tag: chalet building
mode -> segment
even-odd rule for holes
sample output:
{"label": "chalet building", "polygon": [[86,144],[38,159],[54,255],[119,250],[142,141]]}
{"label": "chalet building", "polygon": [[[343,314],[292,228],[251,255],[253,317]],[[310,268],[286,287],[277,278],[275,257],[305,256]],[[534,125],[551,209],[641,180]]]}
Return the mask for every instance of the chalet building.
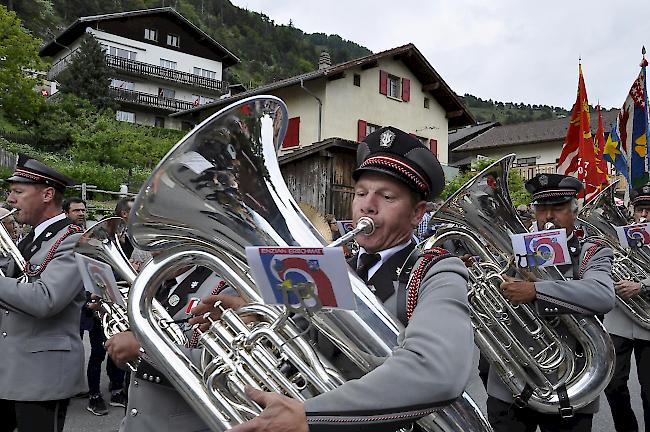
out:
{"label": "chalet building", "polygon": [[[460,161],[454,165],[461,167],[469,165],[478,158],[498,159],[513,152],[517,156],[515,167],[526,181],[539,173],[555,173],[557,164],[566,135],[570,119],[566,118],[543,120],[499,126],[489,128],[452,150],[455,160]],[[611,129],[611,125],[615,123],[618,110],[611,110],[602,112],[604,126],[606,133]],[[598,124],[598,114],[592,113],[590,117],[592,131],[596,131]]]}
{"label": "chalet building", "polygon": [[314,207],[323,214],[332,213],[341,218],[349,217],[353,183],[351,175],[355,165],[356,145],[371,132],[383,126],[392,125],[412,134],[423,142],[446,166],[448,159],[448,133],[450,129],[475,124],[475,118],[417,48],[411,44],[332,66],[327,53],[321,54],[317,70],[266,85],[186,111],[172,114],[171,117],[196,124],[229,104],[250,96],[266,94],[277,96],[287,103],[289,113],[288,128],[280,154],[280,165],[291,192],[298,200]]}
{"label": "chalet building", "polygon": [[47,77],[53,81],[52,94],[56,93],[56,76],[66,68],[86,33],[92,34],[106,50],[106,59],[113,72],[111,87],[112,95],[118,103],[117,119],[129,122],[169,128],[185,127],[179,119],[169,118],[169,114],[185,110],[211,102],[228,93],[229,89],[223,70],[238,63],[239,59],[225,48],[173,9],[168,7],[84,17],[79,18],[53,40],[43,46],[39,53],[43,57],[51,57],[53,66]]}

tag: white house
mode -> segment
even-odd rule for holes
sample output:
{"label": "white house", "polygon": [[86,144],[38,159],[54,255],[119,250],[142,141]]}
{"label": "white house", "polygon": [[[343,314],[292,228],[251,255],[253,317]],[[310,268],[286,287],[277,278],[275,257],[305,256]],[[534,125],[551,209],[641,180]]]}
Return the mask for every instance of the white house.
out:
{"label": "white house", "polygon": [[[106,59],[114,74],[111,86],[113,96],[120,105],[116,115],[119,120],[161,127],[174,128],[187,127],[180,120],[167,117],[171,113],[182,111],[211,102],[228,92],[228,84],[224,77],[224,69],[239,62],[238,58],[172,8],[151,9],[84,17],[79,18],[53,40],[44,45],[40,51],[40,56],[52,58],[53,66],[47,78],[54,81],[57,75],[66,67],[85,34],[92,34],[106,50]],[[56,93],[55,83],[51,93]]]}
{"label": "white house", "polygon": [[448,133],[450,128],[456,128],[475,123],[475,119],[454,92],[413,44],[409,44],[336,65],[330,65],[328,53],[321,54],[317,70],[263,86],[170,116],[196,124],[211,114],[231,103],[253,95],[269,94],[279,97],[287,103],[289,115],[288,128],[281,152],[280,163],[288,185],[294,196],[325,213],[333,213],[340,217],[348,216],[352,190],[351,174],[354,167],[356,144],[376,128],[391,125],[413,134],[435,153],[444,165],[448,160]]}

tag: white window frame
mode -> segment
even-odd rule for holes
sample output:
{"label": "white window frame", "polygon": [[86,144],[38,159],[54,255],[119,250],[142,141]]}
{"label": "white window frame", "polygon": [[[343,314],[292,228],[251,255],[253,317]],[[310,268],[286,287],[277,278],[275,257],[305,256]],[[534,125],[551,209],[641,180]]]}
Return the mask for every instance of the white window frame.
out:
{"label": "white window frame", "polygon": [[204,77],[217,80],[217,75],[216,71],[206,70],[208,69],[203,69],[199,67],[194,67],[193,70],[193,74]]}
{"label": "white window frame", "polygon": [[136,60],[137,52],[122,48],[112,46],[108,45],[105,45],[106,51],[107,53],[116,57],[123,58],[134,61]]}
{"label": "white window frame", "polygon": [[160,59],[160,66],[167,69],[176,70],[177,68],[177,62],[161,58]]}
{"label": "white window frame", "polygon": [[121,121],[132,123],[135,123],[135,113],[133,112],[124,111],[120,110],[116,110],[116,120]]}
{"label": "white window frame", "polygon": [[171,34],[167,34],[167,45],[175,47],[179,47],[179,39],[180,39],[178,35]]}
{"label": "white window frame", "polygon": [[374,124],[367,122],[366,125],[366,136],[381,128],[382,126]]}
{"label": "white window frame", "polygon": [[135,84],[134,82],[117,79],[111,79],[111,85],[110,83],[111,88],[126,90],[134,91],[135,89]]}
{"label": "white window frame", "polygon": [[196,105],[201,106],[210,103],[214,102],[216,99],[199,95],[193,94],[192,97],[192,102],[196,107]]}
{"label": "white window frame", "polygon": [[389,74],[387,78],[387,95],[388,97],[401,100],[401,87],[402,82],[401,78],[393,75]]}
{"label": "white window frame", "polygon": [[156,29],[145,28],[144,31],[144,39],[158,42],[158,30]]}
{"label": "white window frame", "polygon": [[166,99],[171,99],[169,100],[175,99],[175,90],[173,89],[161,87],[158,90],[158,97]]}

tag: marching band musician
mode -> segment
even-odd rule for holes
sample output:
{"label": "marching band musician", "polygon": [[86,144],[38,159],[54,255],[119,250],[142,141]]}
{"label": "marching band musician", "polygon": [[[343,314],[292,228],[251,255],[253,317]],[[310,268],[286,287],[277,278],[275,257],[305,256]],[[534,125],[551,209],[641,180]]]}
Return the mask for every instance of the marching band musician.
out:
{"label": "marching band musician", "polygon": [[[135,373],[132,373],[126,415],[120,427],[120,432],[190,432],[207,431],[208,427],[177,392],[167,378],[149,362],[144,354]],[[181,320],[188,317],[191,309],[203,297],[226,290],[226,292],[235,291],[228,288],[225,282],[210,270],[203,267],[192,267],[169,279],[162,285],[156,297],[174,320]],[[130,330],[111,337],[106,343],[107,352],[117,364],[122,365],[136,360],[141,356],[140,344]],[[185,333],[189,341],[189,348],[195,348],[199,333],[188,328]]]}
{"label": "marching band musician", "polygon": [[[417,139],[394,127],[384,127],[368,135],[359,146],[357,154],[358,167],[352,175],[356,182],[353,203],[353,216],[355,224],[361,216],[370,217],[376,225],[375,233],[356,237],[361,251],[348,262],[383,303],[405,326],[398,346],[383,364],[359,379],[348,381],[336,389],[301,402],[279,394],[247,389],[249,397],[265,408],[259,416],[232,429],[238,432],[249,431],[392,430],[406,426],[430,412],[432,408],[449,403],[460,395],[468,382],[472,367],[473,338],[467,301],[467,270],[462,261],[440,249],[428,251],[422,256],[416,252],[413,234],[425,210],[426,202],[439,194],[444,186],[444,174],[435,156]],[[223,300],[225,296],[211,296],[192,312],[198,316],[208,311],[215,300]],[[411,281],[397,277],[396,272],[403,266],[413,271]],[[199,317],[189,322],[202,322]]]}
{"label": "marching band musician", "polygon": [[[622,311],[620,307],[616,307],[605,316],[604,324],[612,339],[616,353],[615,370],[611,381],[605,390],[605,394],[610,405],[616,432],[629,432],[638,431],[638,423],[630,403],[630,395],[627,383],[629,378],[631,354],[634,350],[637,367],[637,373],[641,389],[641,396],[643,407],[645,424],[650,426],[650,371],[646,368],[650,361],[650,331],[641,327]],[[634,209],[633,214],[635,223],[639,223],[647,219],[650,212],[650,185],[645,185],[631,192],[631,203]],[[619,296],[626,300],[650,288],[650,278],[638,282],[626,280],[616,282],[616,291]]]}
{"label": "marching band musician", "polygon": [[[506,281],[501,284],[503,295],[515,304],[534,302],[537,312],[543,316],[567,314],[592,315],[606,313],[613,308],[615,299],[611,271],[613,255],[611,249],[587,241],[581,243],[574,233],[578,207],[576,196],[582,189],[582,183],[573,177],[557,174],[539,174],[526,183],[526,188],[532,195],[537,228],[542,230],[548,222],[566,230],[571,263],[558,267],[567,280],[526,282],[505,276]],[[541,431],[591,431],[593,414],[598,410],[598,398],[585,407],[575,412],[559,390],[562,413],[554,414],[543,414],[527,407],[520,408],[514,404],[512,393],[501,380],[494,368],[490,368],[487,391],[488,395],[487,407],[489,421],[496,432],[534,432],[539,425]]]}
{"label": "marching band musician", "polygon": [[[62,211],[63,191],[74,182],[64,175],[36,160],[28,159],[16,168],[12,176],[6,180],[10,183],[10,193],[7,202],[17,210],[15,217],[18,222],[33,226],[31,233],[19,243],[18,249],[28,264],[24,273],[28,278],[26,283],[14,277],[0,277],[0,420],[0,431],[11,432],[16,428],[20,432],[47,431],[62,431],[69,401],[72,396],[85,390],[83,371],[84,351],[79,334],[79,312],[85,299],[81,277],[72,251],[81,234],[81,228],[71,224]],[[16,276],[22,273],[12,261],[8,266],[6,274]]]}

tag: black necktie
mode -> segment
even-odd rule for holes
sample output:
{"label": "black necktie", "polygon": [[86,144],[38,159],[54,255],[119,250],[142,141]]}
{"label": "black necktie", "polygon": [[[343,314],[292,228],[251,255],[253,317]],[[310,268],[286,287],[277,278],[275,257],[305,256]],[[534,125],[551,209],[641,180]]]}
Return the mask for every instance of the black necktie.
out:
{"label": "black necktie", "polygon": [[381,256],[377,253],[371,254],[366,253],[362,253],[359,257],[357,272],[358,276],[366,283],[368,282],[368,270],[381,260]]}

